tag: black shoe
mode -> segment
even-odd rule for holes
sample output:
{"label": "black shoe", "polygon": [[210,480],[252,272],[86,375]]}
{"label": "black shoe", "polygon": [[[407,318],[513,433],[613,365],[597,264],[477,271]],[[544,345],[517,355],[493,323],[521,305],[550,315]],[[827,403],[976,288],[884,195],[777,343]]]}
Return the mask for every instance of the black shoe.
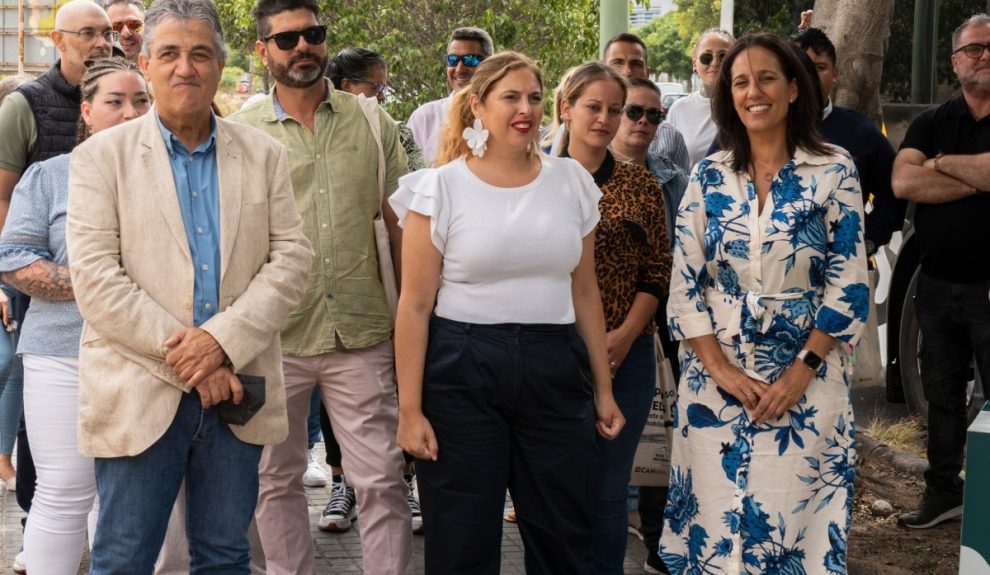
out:
{"label": "black shoe", "polygon": [[899,515],[898,524],[902,526],[917,529],[927,529],[949,520],[962,516],[962,497],[944,497],[936,495],[925,495],[919,509]]}
{"label": "black shoe", "polygon": [[647,553],[647,558],[643,568],[645,573],[653,575],[669,575],[669,572],[662,560],[660,558],[656,550],[650,551],[649,549]]}

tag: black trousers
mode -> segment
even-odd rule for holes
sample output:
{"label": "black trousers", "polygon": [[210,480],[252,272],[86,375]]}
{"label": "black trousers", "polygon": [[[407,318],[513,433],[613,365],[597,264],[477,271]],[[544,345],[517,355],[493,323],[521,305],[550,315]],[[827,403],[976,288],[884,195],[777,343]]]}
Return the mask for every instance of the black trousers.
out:
{"label": "black trousers", "polygon": [[[643,541],[648,553],[654,554],[658,552],[668,491],[667,486],[641,486],[639,490],[638,509],[643,536]],[[667,327],[667,317],[666,312],[667,296],[660,301],[655,317],[658,327],[658,333],[665,356],[670,361],[675,381],[679,381],[680,371],[678,356],[679,343],[671,339]]]}
{"label": "black trousers", "polygon": [[503,505],[507,486],[513,498],[525,551],[525,566],[527,574],[590,574],[593,569],[591,535],[597,489],[596,417],[587,349],[572,325],[486,325],[468,324],[434,317],[431,321],[423,387],[423,409],[438,439],[438,461],[416,461],[425,530],[425,565],[427,575],[497,575],[500,571]]}
{"label": "black trousers", "polygon": [[961,470],[968,422],[966,389],[973,355],[982,380],[984,396],[990,398],[990,281],[961,284],[933,278],[922,273],[919,277],[915,303],[922,337],[921,360],[921,375],[925,397],[928,402],[928,452],[929,468],[925,473],[927,493],[947,498],[962,498],[963,483],[959,476]]}

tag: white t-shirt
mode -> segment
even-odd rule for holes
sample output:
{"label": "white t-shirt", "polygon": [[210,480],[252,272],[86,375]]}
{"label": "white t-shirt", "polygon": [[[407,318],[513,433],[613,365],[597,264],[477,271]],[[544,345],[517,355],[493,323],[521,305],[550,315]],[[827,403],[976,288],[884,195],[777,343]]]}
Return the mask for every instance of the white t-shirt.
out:
{"label": "white t-shirt", "polygon": [[438,168],[421,170],[401,177],[398,188],[389,200],[402,225],[410,210],[430,217],[431,242],[443,255],[436,314],[447,319],[478,324],[515,323],[569,324],[575,321],[571,290],[571,274],[578,264],[582,253],[582,239],[594,229],[600,218],[598,203],[602,194],[589,173],[577,162],[568,158],[552,158],[543,156],[540,174],[527,185],[515,188],[500,188],[485,183],[472,172],[462,158]]}
{"label": "white t-shirt", "polygon": [[717,128],[711,113],[711,100],[697,92],[693,92],[687,96],[679,99],[672,104],[667,115],[667,119],[682,135],[687,146],[691,170],[698,161],[704,158],[717,134]]}
{"label": "white t-shirt", "polygon": [[439,148],[442,127],[447,121],[452,96],[425,103],[417,108],[410,116],[406,124],[412,132],[414,140],[422,151],[424,159],[429,167],[433,167]]}

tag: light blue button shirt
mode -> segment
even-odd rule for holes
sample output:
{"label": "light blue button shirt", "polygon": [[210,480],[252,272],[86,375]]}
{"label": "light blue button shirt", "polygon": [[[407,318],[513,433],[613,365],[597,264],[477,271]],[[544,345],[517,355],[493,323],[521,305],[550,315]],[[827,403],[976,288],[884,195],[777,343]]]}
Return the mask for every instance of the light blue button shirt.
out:
{"label": "light blue button shirt", "polygon": [[190,153],[178,138],[165,127],[155,111],[157,121],[167,148],[180,207],[194,268],[194,286],[193,317],[195,326],[200,326],[218,312],[220,269],[219,188],[216,157],[216,121],[211,116],[211,133],[208,139],[199,145]]}

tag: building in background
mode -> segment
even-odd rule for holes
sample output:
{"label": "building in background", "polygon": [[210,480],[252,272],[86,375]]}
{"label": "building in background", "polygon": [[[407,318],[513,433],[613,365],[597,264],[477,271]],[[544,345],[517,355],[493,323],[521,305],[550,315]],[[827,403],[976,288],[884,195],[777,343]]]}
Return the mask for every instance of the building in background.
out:
{"label": "building in background", "polygon": [[667,13],[676,9],[675,0],[652,0],[650,3],[651,8],[646,8],[640,5],[634,5],[630,12],[629,21],[630,30],[634,30],[644,25],[653,19],[660,17]]}
{"label": "building in background", "polygon": [[[54,25],[55,6],[64,2],[52,0],[1,0],[0,5],[0,75],[14,74],[19,72],[40,73],[48,69],[56,60],[58,53],[50,38],[50,34]],[[19,31],[23,22],[23,32]]]}

